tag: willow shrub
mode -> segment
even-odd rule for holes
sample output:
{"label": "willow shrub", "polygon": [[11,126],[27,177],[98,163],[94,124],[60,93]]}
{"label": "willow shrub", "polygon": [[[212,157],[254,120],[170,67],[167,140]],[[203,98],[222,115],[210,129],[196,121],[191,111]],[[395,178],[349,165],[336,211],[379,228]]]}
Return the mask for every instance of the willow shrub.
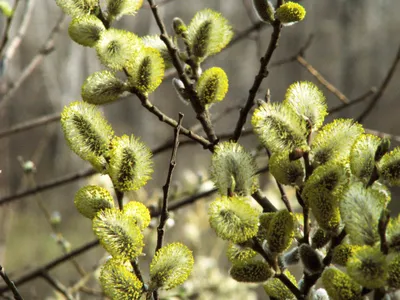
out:
{"label": "willow shrub", "polygon": [[[232,264],[230,275],[239,282],[253,282],[262,284],[267,295],[275,299],[360,299],[371,290],[379,290],[382,295],[400,287],[400,218],[389,219],[387,206],[391,198],[387,186],[400,185],[400,148],[389,150],[388,141],[366,133],[361,125],[350,119],[338,119],[324,125],[327,109],[323,93],[312,82],[297,82],[289,86],[284,101],[277,103],[261,103],[252,115],[251,124],[261,143],[270,153],[270,172],[280,184],[294,187],[304,213],[295,214],[287,210],[275,211],[263,211],[250,197],[258,190],[257,167],[253,156],[237,142],[216,142],[212,147],[211,177],[220,195],[209,205],[209,223],[219,237],[229,242],[227,255]],[[148,209],[141,203],[133,201],[122,207],[121,193],[142,188],[152,176],[152,155],[148,147],[133,135],[116,136],[97,106],[117,100],[123,93],[131,92],[145,99],[163,82],[165,68],[172,66],[173,62],[166,44],[157,36],[140,37],[134,33],[112,27],[113,22],[125,15],[135,15],[143,3],[139,0],[106,0],[101,7],[98,0],[57,0],[57,4],[73,18],[68,29],[71,39],[80,45],[94,49],[105,69],[89,76],[82,85],[82,101],[73,102],[64,108],[61,120],[63,132],[72,151],[91,164],[97,171],[110,177],[117,192],[119,207],[115,207],[114,200],[108,191],[98,186],[87,186],[77,191],[74,204],[82,215],[92,220],[93,230],[103,247],[112,256],[101,269],[100,284],[111,299],[150,299],[157,289],[172,289],[183,283],[190,275],[194,262],[191,251],[184,245],[178,242],[163,246],[155,254],[150,265],[150,278],[146,281],[136,270],[144,246],[143,231],[149,224],[151,217]],[[219,13],[208,8],[196,13],[188,26],[179,17],[173,20],[174,37],[170,40],[178,50],[177,59],[184,65],[185,75],[194,91],[194,99],[186,83],[176,77],[172,80],[179,98],[188,103],[194,100],[201,111],[223,100],[228,90],[228,78],[224,70],[215,66],[202,71],[201,64],[206,58],[219,52],[227,46],[233,35],[229,22]],[[261,21],[272,24],[291,25],[302,20],[307,12],[298,3],[288,2],[277,7],[265,0],[253,0],[254,8]],[[297,280],[290,272],[291,266],[299,263],[303,266],[303,276]],[[322,287],[316,290],[313,285],[321,278]],[[185,50],[179,49],[177,40],[182,40]]]}

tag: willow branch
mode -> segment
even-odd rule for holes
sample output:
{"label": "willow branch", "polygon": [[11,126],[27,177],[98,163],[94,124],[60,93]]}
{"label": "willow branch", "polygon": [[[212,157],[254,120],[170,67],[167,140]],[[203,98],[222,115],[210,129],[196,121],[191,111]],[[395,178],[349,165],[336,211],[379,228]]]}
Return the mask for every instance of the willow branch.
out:
{"label": "willow branch", "polygon": [[265,54],[261,59],[260,67],[258,73],[255,77],[253,84],[249,92],[248,98],[244,107],[241,109],[239,118],[236,125],[234,133],[231,139],[236,142],[238,141],[242,133],[243,126],[245,125],[248,115],[251,109],[254,105],[254,100],[264,78],[268,77],[268,65],[275,50],[278,46],[282,25],[279,21],[275,21],[273,25],[273,31],[271,35],[271,39],[269,45]]}
{"label": "willow branch", "polygon": [[210,150],[212,150],[213,145],[217,143],[218,139],[215,133],[208,110],[202,105],[194,88],[194,85],[184,71],[184,68],[180,60],[179,55],[179,51],[174,44],[171,39],[168,35],[166,28],[158,12],[157,6],[153,0],[147,0],[150,6],[154,17],[159,28],[161,33],[160,38],[165,44],[171,57],[173,65],[177,71],[178,75],[180,79],[183,83],[190,99],[190,102],[197,115],[197,119],[199,120],[202,125],[205,132],[208,138],[211,143]]}
{"label": "willow branch", "polygon": [[15,300],[23,300],[23,298],[20,294],[15,284],[8,276],[1,265],[0,266],[0,275],[3,279],[7,285],[7,289],[8,288],[12,291]]}
{"label": "willow branch", "polygon": [[370,103],[360,116],[356,119],[358,122],[362,123],[365,119],[372,111],[378,102],[381,98],[392,79],[397,67],[400,60],[400,45],[397,52],[397,53],[393,62],[387,74],[377,92],[373,98]]}

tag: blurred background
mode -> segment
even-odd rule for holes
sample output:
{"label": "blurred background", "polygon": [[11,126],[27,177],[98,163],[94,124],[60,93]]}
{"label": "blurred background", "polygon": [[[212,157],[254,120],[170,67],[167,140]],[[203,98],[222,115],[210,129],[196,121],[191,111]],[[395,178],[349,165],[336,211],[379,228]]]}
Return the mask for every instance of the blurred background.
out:
{"label": "blurred background", "polygon": [[[81,187],[90,183],[113,187],[104,176],[88,176],[90,167],[68,148],[61,132],[58,116],[64,106],[80,98],[81,85],[88,75],[103,68],[98,61],[94,50],[75,44],[68,36],[67,30],[70,17],[64,17],[53,0],[19,0],[0,68],[0,262],[11,277],[15,279],[95,239],[89,221],[78,214],[73,204],[74,193]],[[373,100],[372,87],[379,89],[392,66],[400,45],[400,20],[398,16],[400,2],[396,0],[355,0],[317,1],[305,0],[300,2],[308,10],[305,20],[293,26],[283,28],[279,47],[273,57],[269,76],[263,82],[257,98],[263,98],[269,88],[272,101],[282,101],[287,87],[295,81],[308,80],[317,84],[325,92],[329,108],[334,108],[367,94],[361,101],[329,116],[327,122],[334,117],[358,118]],[[264,55],[270,39],[271,27],[260,24],[251,6],[251,0],[159,0],[161,14],[170,31],[172,18],[178,16],[188,24],[196,11],[207,7],[221,12],[231,23],[235,32],[234,43],[222,52],[203,63],[203,69],[213,66],[222,67],[228,75],[230,84],[228,95],[222,103],[212,107],[211,112],[218,120],[215,126],[218,136],[232,132],[237,120],[240,106],[244,104],[259,67],[259,58]],[[225,257],[226,243],[218,239],[208,225],[207,208],[208,198],[203,198],[194,204],[173,212],[166,235],[167,241],[181,241],[194,251],[196,264],[196,278],[185,285],[185,289],[193,294],[192,299],[257,299],[258,286],[240,284],[229,279],[227,273],[229,266]],[[129,96],[103,108],[117,135],[132,134],[140,137],[153,150],[173,138],[173,130],[143,108],[137,98]],[[213,188],[208,179],[210,154],[196,143],[179,148],[177,164],[173,179],[172,198],[179,199]],[[49,274],[59,281],[60,287],[73,287],[81,290],[81,299],[102,299],[101,291],[95,279],[97,268],[104,258],[104,251],[99,247],[91,247],[91,250],[51,270]],[[400,71],[395,72],[388,86],[372,110],[362,121],[366,128],[375,130],[382,135],[391,133],[393,146],[398,146],[400,131]],[[185,127],[199,126],[191,108],[181,103],[172,87],[170,75],[149,99],[168,115],[177,119],[179,111],[185,114],[183,123]],[[155,155],[154,178],[138,193],[127,195],[127,200],[141,200],[147,205],[157,205],[166,177],[170,154],[169,149]],[[136,17],[123,17],[113,25],[132,31],[141,36],[159,32],[146,0]],[[43,279],[44,274],[18,287],[26,299],[65,299]],[[150,229],[145,233],[147,242],[142,267],[145,275],[155,246],[156,231]],[[281,205],[274,183],[269,184],[268,174],[261,177],[264,191],[277,205]],[[8,197],[67,178],[67,182],[33,192],[24,197]],[[43,121],[43,125],[15,132],[7,132],[14,127],[38,119]],[[248,135],[240,140],[247,149],[254,149],[257,145],[256,137]],[[394,191],[391,207],[393,214],[397,214],[400,209],[396,202],[398,191]],[[320,83],[322,76],[339,91]],[[0,15],[2,33],[6,27],[6,18]],[[31,166],[25,163],[32,161],[36,172],[27,172]],[[259,167],[265,166],[265,159],[261,158]]]}

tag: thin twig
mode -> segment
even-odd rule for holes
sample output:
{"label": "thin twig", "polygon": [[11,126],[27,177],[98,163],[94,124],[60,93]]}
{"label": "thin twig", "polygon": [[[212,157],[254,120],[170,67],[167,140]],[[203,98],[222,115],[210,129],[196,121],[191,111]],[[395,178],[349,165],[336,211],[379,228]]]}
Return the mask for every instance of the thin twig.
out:
{"label": "thin twig", "polygon": [[333,256],[333,252],[336,247],[342,243],[347,234],[347,233],[344,227],[338,236],[333,236],[331,240],[331,244],[327,253],[323,260],[324,267],[321,271],[315,274],[309,275],[305,274],[304,277],[304,285],[303,292],[306,296],[308,294],[310,290],[315,284],[320,277],[325,268],[331,264]]}
{"label": "thin twig", "polygon": [[273,31],[271,35],[271,39],[269,45],[265,54],[261,59],[260,67],[258,73],[255,77],[252,87],[249,91],[249,95],[245,106],[241,109],[239,118],[236,125],[234,133],[232,137],[233,141],[237,142],[241,136],[243,127],[245,124],[249,113],[254,104],[254,100],[264,78],[268,77],[268,65],[275,50],[278,46],[278,43],[280,36],[282,25],[277,19],[273,25]]}
{"label": "thin twig", "polygon": [[61,15],[59,19],[56,24],[51,31],[47,39],[43,45],[29,63],[24,69],[21,74],[16,81],[11,84],[8,90],[5,94],[1,100],[0,105],[0,109],[1,111],[12,98],[15,93],[20,87],[22,84],[33,72],[42,62],[44,58],[48,55],[55,49],[54,42],[54,37],[61,29],[65,19],[66,19],[65,15]]}
{"label": "thin twig", "polygon": [[[42,276],[43,272],[47,272],[51,270],[61,264],[68,261],[72,258],[79,255],[84,253],[89,250],[99,245],[99,240],[94,240],[74,250],[67,254],[61,256],[44,265],[33,270],[15,280],[14,283],[19,286],[20,286],[38,277]],[[2,286],[0,289],[0,295],[7,291],[10,288],[7,286]]]}
{"label": "thin twig", "polygon": [[[0,197],[0,206],[4,205],[4,204],[18,200],[25,197],[30,196],[38,192],[41,192],[64,185],[85,178],[89,177],[98,173],[97,171],[92,168],[64,176],[43,184],[38,184],[36,188],[24,190],[8,196]],[[152,149],[153,156],[157,155],[169,149],[173,146],[173,142],[169,141],[156,148]],[[195,144],[198,142],[195,140],[186,140],[180,142],[180,146],[186,146]],[[222,134],[223,139],[226,139],[233,135],[231,132]],[[242,135],[247,135],[252,134],[252,131],[245,131]],[[180,131],[182,134],[182,126]]]}
{"label": "thin twig", "polygon": [[329,115],[330,114],[336,113],[344,109],[346,109],[358,103],[360,103],[364,101],[377,92],[376,88],[373,87],[368,91],[362,95],[358,97],[353,100],[351,100],[347,103],[344,103],[340,105],[329,110],[328,111]]}
{"label": "thin twig", "polygon": [[63,295],[68,300],[75,300],[75,298],[68,292],[67,288],[48,274],[48,272],[44,271],[43,271],[40,276],[48,282],[52,287]]}
{"label": "thin twig", "polygon": [[253,246],[253,250],[259,253],[265,260],[275,271],[276,273],[274,277],[278,279],[295,295],[297,299],[304,299],[304,297],[301,292],[289,279],[285,274],[280,271],[276,259],[274,259],[264,250],[262,246],[256,238],[252,238]]}
{"label": "thin twig", "polygon": [[296,61],[305,68],[310,73],[326,88],[333,94],[341,101],[344,103],[349,103],[349,99],[332,84],[321,75],[304,57],[300,55],[296,56]]}
{"label": "thin twig", "polygon": [[16,10],[20,1],[21,0],[15,0],[14,3],[12,10],[12,14],[11,16],[7,18],[5,27],[4,31],[0,44],[0,60],[3,56],[3,52],[8,41],[12,22],[14,18]]}
{"label": "thin twig", "polygon": [[[179,117],[178,124],[174,131],[174,145],[171,156],[169,166],[168,173],[165,185],[163,187],[163,199],[160,218],[159,225],[157,229],[157,242],[155,250],[155,254],[162,247],[165,231],[164,227],[169,217],[168,206],[169,195],[170,187],[172,179],[173,172],[176,166],[177,152],[179,145],[179,134],[184,114],[179,113]],[[154,300],[158,300],[158,293],[156,288],[153,292],[153,296]]]}
{"label": "thin twig", "polygon": [[193,84],[185,72],[182,64],[179,57],[179,51],[176,47],[173,42],[168,35],[167,31],[163,22],[158,12],[157,6],[153,0],[147,0],[150,6],[154,17],[159,28],[161,33],[160,38],[165,44],[171,57],[173,64],[177,71],[178,75],[180,79],[183,83],[190,99],[190,102],[197,115],[197,119],[199,120],[202,125],[205,132],[212,146],[218,142],[218,139],[214,131],[211,121],[210,115],[207,108],[203,105],[202,105],[194,88]]}
{"label": "thin twig", "polygon": [[60,120],[60,113],[54,113],[37,118],[30,121],[24,122],[20,124],[18,124],[10,128],[0,132],[0,138],[3,138],[17,133],[36,128],[37,127],[49,124],[50,123],[56,122]]}
{"label": "thin twig", "polygon": [[169,166],[168,173],[165,185],[163,187],[163,199],[161,212],[159,225],[157,229],[157,243],[155,251],[156,253],[162,246],[163,241],[165,230],[164,232],[164,227],[168,219],[168,200],[170,188],[173,172],[175,168],[176,164],[177,152],[179,144],[179,133],[183,118],[183,114],[179,113],[179,119],[177,127],[175,128],[174,139],[174,145],[171,156]]}
{"label": "thin twig", "polygon": [[386,233],[387,227],[389,223],[390,219],[390,212],[386,209],[382,211],[379,221],[378,226],[378,230],[380,238],[380,248],[381,252],[385,255],[387,255],[389,251],[389,246],[386,237]]}
{"label": "thin twig", "polygon": [[8,276],[4,270],[4,269],[0,264],[0,275],[3,279],[7,285],[7,289],[8,288],[12,291],[15,300],[23,300],[23,298],[20,294],[15,284]]}
{"label": "thin twig", "polygon": [[[147,96],[133,89],[133,93],[137,95],[137,96],[141,102],[142,106],[155,115],[159,118],[159,120],[175,128],[178,126],[178,122],[171,118],[166,115],[150,102]],[[208,141],[202,137],[182,126],[180,128],[180,132],[186,136],[194,140],[200,144],[206,149],[212,149],[212,144]]]}
{"label": "thin twig", "polygon": [[373,98],[370,103],[367,107],[356,120],[360,123],[362,123],[365,119],[372,111],[378,102],[381,98],[394,75],[398,64],[400,60],[400,45],[399,47],[396,56],[385,78],[374,97]]}

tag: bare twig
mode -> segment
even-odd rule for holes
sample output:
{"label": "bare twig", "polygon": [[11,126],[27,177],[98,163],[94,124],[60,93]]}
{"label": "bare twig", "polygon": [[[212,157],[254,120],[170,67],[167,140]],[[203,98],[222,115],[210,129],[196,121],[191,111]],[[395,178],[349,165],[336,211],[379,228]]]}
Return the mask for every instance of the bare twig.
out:
{"label": "bare twig", "polygon": [[65,286],[63,285],[58,281],[49,275],[49,273],[45,271],[43,271],[40,276],[47,282],[56,290],[62,294],[67,300],[75,300],[75,299],[69,292]]}
{"label": "bare twig", "polygon": [[36,119],[18,124],[6,130],[2,131],[0,131],[0,138],[3,138],[17,133],[36,128],[37,127],[49,124],[50,123],[56,122],[60,120],[60,113],[53,113],[55,114],[51,114],[40,117]]}
{"label": "bare twig", "polygon": [[249,95],[245,106],[241,109],[239,118],[236,125],[234,133],[231,139],[236,142],[238,141],[241,135],[243,127],[245,124],[249,113],[254,104],[254,100],[264,78],[268,77],[268,65],[275,50],[278,46],[282,25],[279,21],[275,21],[273,25],[273,31],[271,35],[271,39],[265,55],[261,58],[261,62],[260,67],[258,73],[255,77],[254,83],[249,91]]}
{"label": "bare twig", "polygon": [[179,119],[177,127],[175,128],[174,139],[174,144],[169,165],[168,173],[165,185],[163,187],[163,200],[162,205],[159,225],[157,229],[158,236],[157,237],[157,243],[155,251],[156,253],[162,246],[164,234],[164,227],[168,218],[168,201],[169,193],[172,177],[172,175],[176,165],[177,152],[179,144],[179,133],[183,118],[183,114],[179,113]]}
{"label": "bare twig", "polygon": [[[137,95],[137,96],[141,102],[142,106],[144,107],[159,118],[159,120],[171,126],[177,128],[178,124],[175,120],[167,116],[162,112],[155,106],[150,102],[147,96],[133,89],[133,93]],[[182,126],[180,128],[180,132],[186,136],[194,140],[200,144],[206,149],[212,149],[212,144],[208,141],[202,137]]]}
{"label": "bare twig", "polygon": [[368,91],[362,95],[355,99],[348,102],[349,103],[344,103],[336,107],[331,109],[328,111],[330,115],[331,114],[336,113],[342,110],[350,107],[358,103],[360,103],[364,101],[370,97],[372,95],[376,93],[376,88],[373,87]]}
{"label": "bare twig", "polygon": [[7,285],[7,289],[8,288],[12,291],[15,300],[23,300],[23,298],[20,294],[15,284],[8,276],[4,270],[4,269],[0,264],[0,275],[3,279]]}
{"label": "bare twig", "polygon": [[[8,40],[8,34],[3,40],[4,44],[2,44],[2,50],[0,57],[0,59],[6,68],[9,60],[11,60],[14,55],[16,51],[19,47],[24,36],[28,28],[33,12],[34,4],[35,0],[26,0],[25,3],[25,8],[22,14],[22,20],[16,35],[11,41],[8,47],[6,49],[5,47]],[[14,7],[15,6],[19,3],[15,3]],[[13,14],[16,12],[14,10]]]}
{"label": "bare twig", "polygon": [[325,87],[341,101],[344,103],[348,103],[349,99],[333,85],[320,74],[303,56],[299,55],[296,58],[297,62],[305,68]]}
{"label": "bare twig", "polygon": [[399,47],[396,56],[387,74],[377,92],[367,107],[362,113],[356,120],[361,123],[364,121],[367,116],[371,113],[373,109],[381,98],[387,87],[392,79],[397,67],[400,60],[400,45]]}
{"label": "bare twig", "polygon": [[54,39],[55,35],[59,32],[62,27],[63,23],[66,18],[63,14],[61,16],[52,30],[49,35],[47,39],[36,55],[32,59],[29,64],[25,67],[21,74],[15,82],[11,84],[8,90],[3,97],[0,103],[0,110],[4,108],[9,101],[22,84],[33,72],[42,62],[44,58],[52,52],[55,48],[54,43]]}
{"label": "bare twig", "polygon": [[3,52],[8,41],[12,22],[14,18],[16,10],[20,1],[21,0],[15,0],[14,3],[12,10],[12,14],[11,16],[7,18],[5,27],[3,35],[1,39],[0,46],[0,60],[3,56]]}
{"label": "bare twig", "polygon": [[[20,199],[29,196],[33,195],[38,192],[42,192],[60,186],[85,178],[89,177],[98,173],[97,171],[92,168],[64,176],[43,184],[38,184],[36,188],[30,189],[25,190],[8,196],[0,197],[0,206]],[[173,142],[169,141],[160,146],[153,149],[152,152],[154,156],[159,154],[169,149],[173,146]],[[198,142],[194,140],[186,140],[180,142],[180,146],[184,146],[192,145]],[[221,138],[226,139],[233,135],[231,133],[225,133],[221,134]],[[245,131],[242,135],[247,135],[252,134],[252,131]],[[182,126],[181,128],[181,134],[182,132]]]}
{"label": "bare twig", "polygon": [[[171,156],[169,166],[168,173],[165,185],[163,187],[163,199],[160,218],[159,225],[157,229],[157,242],[156,246],[155,253],[162,248],[163,240],[165,232],[164,228],[167,221],[169,217],[168,206],[169,195],[170,187],[172,179],[173,172],[176,166],[177,152],[179,145],[179,134],[184,114],[179,113],[179,117],[178,124],[174,131],[174,145]],[[157,289],[153,291],[153,298],[156,300],[158,299],[158,294]]]}

